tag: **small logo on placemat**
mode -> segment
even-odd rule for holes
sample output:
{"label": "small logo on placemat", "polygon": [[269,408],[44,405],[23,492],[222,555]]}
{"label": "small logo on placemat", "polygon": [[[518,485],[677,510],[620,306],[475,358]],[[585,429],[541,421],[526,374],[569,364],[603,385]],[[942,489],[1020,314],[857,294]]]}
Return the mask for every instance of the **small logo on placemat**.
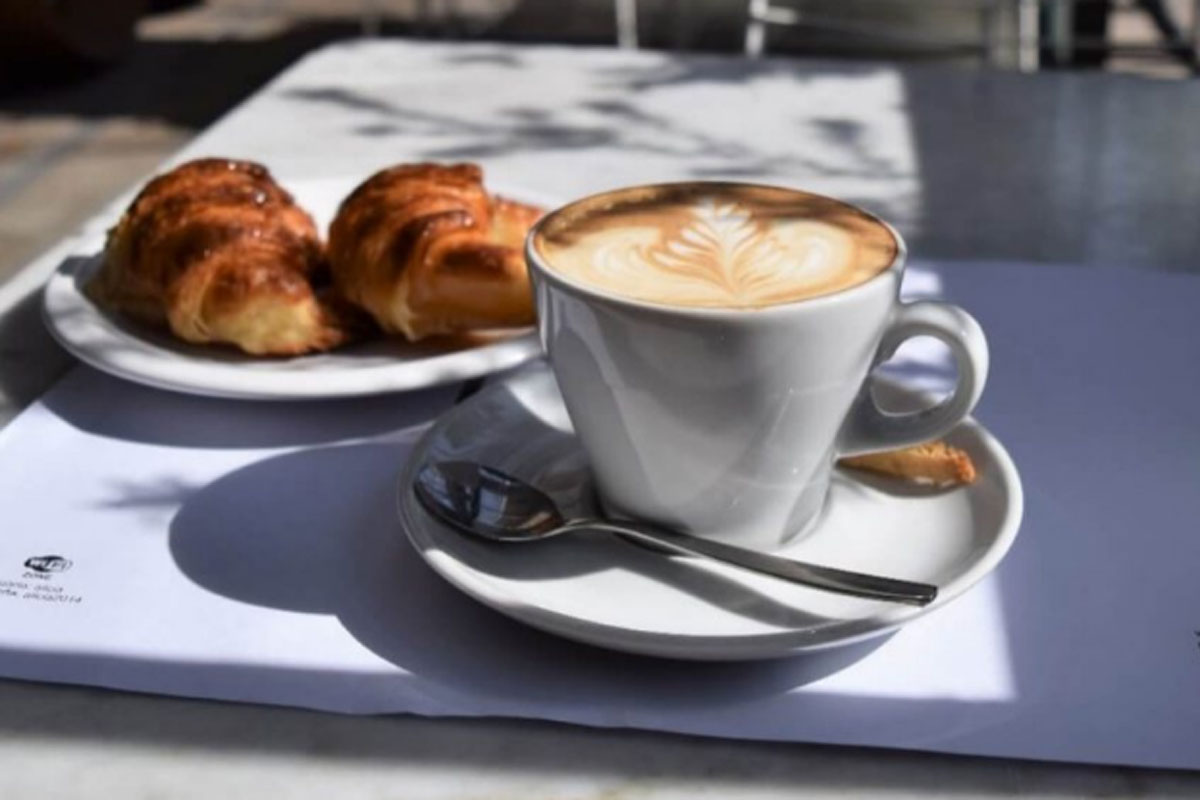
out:
{"label": "small logo on placemat", "polygon": [[58,555],[42,555],[28,558],[24,563],[25,567],[40,573],[54,573],[63,572],[71,568],[73,562],[70,560]]}

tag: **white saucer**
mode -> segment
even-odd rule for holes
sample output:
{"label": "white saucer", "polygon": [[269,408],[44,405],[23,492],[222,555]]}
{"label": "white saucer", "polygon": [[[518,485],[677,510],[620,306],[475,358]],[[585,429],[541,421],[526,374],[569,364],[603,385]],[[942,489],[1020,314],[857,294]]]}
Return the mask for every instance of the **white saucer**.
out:
{"label": "white saucer", "polygon": [[586,458],[574,436],[551,372],[541,363],[491,385],[444,415],[419,442],[399,481],[399,511],[408,538],[431,567],[463,592],[511,617],[551,633],[611,649],[672,658],[714,660],[772,658],[877,637],[954,600],[996,567],[1015,539],[1022,513],[1022,492],[1016,467],[1001,445],[977,422],[968,419],[947,439],[970,453],[981,475],[970,487],[940,490],[838,471],[822,520],[812,535],[780,552],[796,559],[938,585],[940,597],[926,608],[857,599],[803,587],[697,559],[664,556],[608,535],[568,537],[529,544],[497,544],[470,539],[434,521],[418,504],[410,488],[414,474],[428,461],[469,458],[528,480],[551,494],[569,516],[594,507]]}
{"label": "white saucer", "polygon": [[[223,348],[190,345],[169,335],[111,314],[97,307],[81,290],[99,266],[104,236],[98,232],[81,240],[77,256],[66,259],[45,286],[43,313],[48,328],[63,347],[84,362],[119,377],[160,388],[201,395],[258,400],[281,400],[356,396],[415,389],[479,376],[518,365],[541,354],[540,344],[531,329],[478,335],[478,345],[461,350],[382,339],[328,353],[285,359],[256,358]],[[353,178],[298,181],[281,181],[324,232],[342,198],[366,175]],[[500,194],[546,207],[557,205],[556,201],[519,188],[501,186],[495,188]]]}

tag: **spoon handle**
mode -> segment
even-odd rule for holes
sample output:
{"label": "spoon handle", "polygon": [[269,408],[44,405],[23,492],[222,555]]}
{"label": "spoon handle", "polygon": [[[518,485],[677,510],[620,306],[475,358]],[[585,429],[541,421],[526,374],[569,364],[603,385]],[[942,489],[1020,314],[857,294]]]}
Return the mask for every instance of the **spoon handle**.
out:
{"label": "spoon handle", "polygon": [[588,519],[571,521],[565,528],[600,530],[630,537],[686,554],[701,556],[793,582],[835,592],[864,598],[898,602],[919,606],[927,605],[935,599],[938,591],[936,586],[883,577],[801,562],[733,546],[675,531],[632,522]]}

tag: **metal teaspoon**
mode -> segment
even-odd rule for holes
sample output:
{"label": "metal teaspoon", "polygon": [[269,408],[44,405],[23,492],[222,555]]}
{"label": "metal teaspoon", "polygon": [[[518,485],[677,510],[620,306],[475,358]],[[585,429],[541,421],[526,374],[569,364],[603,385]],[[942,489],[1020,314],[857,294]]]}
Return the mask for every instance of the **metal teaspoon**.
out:
{"label": "metal teaspoon", "polygon": [[427,464],[419,472],[413,487],[417,499],[429,514],[461,532],[498,542],[527,542],[584,530],[611,532],[692,556],[700,556],[808,586],[852,596],[924,606],[936,599],[938,587],[800,562],[636,522],[595,519],[566,519],[549,496],[529,484],[498,470],[469,461],[446,461]]}

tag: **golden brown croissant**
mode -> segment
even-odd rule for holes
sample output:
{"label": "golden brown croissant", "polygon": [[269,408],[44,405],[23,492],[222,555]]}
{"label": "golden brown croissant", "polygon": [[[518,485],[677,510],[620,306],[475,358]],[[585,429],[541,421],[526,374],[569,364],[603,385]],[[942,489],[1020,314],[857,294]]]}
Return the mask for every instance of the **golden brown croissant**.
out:
{"label": "golden brown croissant", "polygon": [[411,340],[470,329],[528,325],[535,320],[532,299],[522,248],[524,237],[541,212],[535,208],[489,196],[482,185],[482,171],[475,165],[416,164],[393,167],[373,175],[344,200],[330,228],[328,253],[335,284],[346,298],[366,309],[385,330],[402,333]]}
{"label": "golden brown croissant", "polygon": [[312,220],[259,164],[225,159],[204,159],[188,162],[148,182],[108,235],[103,265],[88,291],[100,303],[148,323],[165,326],[182,339],[195,343],[224,342],[258,355],[290,355],[330,349],[351,337],[355,321],[335,303],[319,299],[311,281],[325,268],[321,243]]}

